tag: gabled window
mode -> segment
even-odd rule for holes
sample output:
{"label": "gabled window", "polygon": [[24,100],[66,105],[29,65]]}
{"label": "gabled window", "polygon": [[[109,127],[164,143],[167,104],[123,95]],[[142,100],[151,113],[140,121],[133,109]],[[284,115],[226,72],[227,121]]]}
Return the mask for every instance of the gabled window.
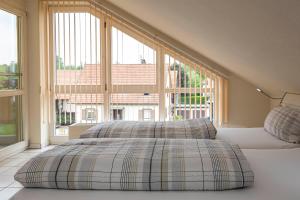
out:
{"label": "gabled window", "polygon": [[[226,98],[227,92],[226,87],[227,81],[222,76],[201,64],[189,59],[164,43],[157,40],[147,33],[143,33],[133,25],[129,25],[120,18],[112,16],[95,1],[54,1],[50,0],[45,3],[48,7],[50,23],[49,29],[51,33],[49,37],[50,44],[50,50],[54,55],[50,56],[49,68],[52,73],[51,81],[53,88],[52,93],[54,98],[52,110],[55,110],[55,127],[67,130],[67,125],[75,123],[95,123],[110,120],[178,120],[200,118],[204,117],[209,118],[217,124],[221,124],[226,114]],[[88,114],[87,110],[94,110],[97,114],[97,118],[92,114]],[[84,116],[82,109],[87,112]]]}

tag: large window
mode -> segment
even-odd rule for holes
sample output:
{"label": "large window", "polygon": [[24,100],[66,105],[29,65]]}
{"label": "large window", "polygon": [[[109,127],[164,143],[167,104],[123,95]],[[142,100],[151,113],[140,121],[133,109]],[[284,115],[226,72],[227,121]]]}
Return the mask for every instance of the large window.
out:
{"label": "large window", "polygon": [[77,123],[96,123],[104,120],[103,105],[104,101],[103,97],[104,73],[101,61],[101,35],[100,30],[101,23],[99,18],[89,12],[58,12],[53,15],[55,47],[55,61],[53,82],[55,90],[56,135],[61,135],[63,136],[68,134],[68,126]]}
{"label": "large window", "polygon": [[159,96],[155,91],[157,90],[156,50],[150,47],[151,44],[146,44],[146,41],[142,42],[125,32],[127,29],[121,30],[112,25],[111,30],[112,61],[111,68],[111,82],[110,109],[118,110],[121,106],[123,114],[122,120],[143,120],[143,118],[140,111],[144,109],[150,109],[157,110],[157,116],[153,115],[153,120],[158,120]]}
{"label": "large window", "polygon": [[206,67],[189,59],[138,30],[102,11],[95,1],[92,5],[88,0],[83,4],[67,1],[58,2],[54,1],[47,1],[50,8],[50,29],[54,34],[50,40],[54,42],[53,53],[53,65],[49,67],[54,71],[52,81],[54,88],[54,104],[56,127],[56,135],[68,135],[68,126],[77,123],[96,123],[109,120],[142,120],[147,121],[192,119],[197,118],[209,118],[218,124],[222,121],[224,102],[224,78]]}
{"label": "large window", "polygon": [[215,92],[216,94],[215,85],[216,77],[212,73],[205,69],[176,59],[166,53],[165,58],[165,71],[167,81],[165,85],[166,95],[167,118],[170,120],[188,119],[201,118],[205,117],[214,120],[215,102]]}
{"label": "large window", "polygon": [[0,54],[0,148],[4,146],[19,142],[23,140],[22,129],[22,83],[22,77],[20,61],[20,52],[19,21],[19,17],[13,14],[0,9]]}

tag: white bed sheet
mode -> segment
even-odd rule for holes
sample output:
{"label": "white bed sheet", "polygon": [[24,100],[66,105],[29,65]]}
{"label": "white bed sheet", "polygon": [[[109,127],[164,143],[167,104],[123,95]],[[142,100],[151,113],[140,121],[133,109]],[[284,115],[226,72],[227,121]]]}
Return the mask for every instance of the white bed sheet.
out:
{"label": "white bed sheet", "polygon": [[201,199],[210,200],[300,200],[300,171],[300,148],[295,148],[293,149],[270,149],[266,150],[248,149],[243,150],[255,174],[255,182],[253,187],[245,189],[217,192],[144,192],[128,191],[124,192],[120,191],[87,191],[44,189],[22,189],[11,199],[18,200],[27,200],[31,199],[38,200],[60,200],[127,200],[193,200],[197,200]]}
{"label": "white bed sheet", "polygon": [[239,145],[241,149],[278,149],[295,148],[299,148],[300,144],[294,144],[283,141],[276,138],[265,131],[264,128],[218,128],[216,139],[222,140]]}

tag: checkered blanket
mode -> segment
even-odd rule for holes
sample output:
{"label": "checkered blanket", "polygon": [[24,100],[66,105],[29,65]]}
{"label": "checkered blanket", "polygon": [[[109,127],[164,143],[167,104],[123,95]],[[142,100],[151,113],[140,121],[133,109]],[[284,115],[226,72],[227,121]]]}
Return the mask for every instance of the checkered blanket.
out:
{"label": "checkered blanket", "polygon": [[81,134],[80,138],[176,138],[181,139],[179,138],[210,139],[215,139],[217,131],[212,123],[207,119],[191,119],[193,120],[173,121],[157,122],[135,121],[113,121],[109,122],[101,123],[89,129],[82,134]]}
{"label": "checkered blanket", "polygon": [[142,190],[149,191],[180,190],[211,190],[213,191],[247,187],[253,184],[254,176],[252,171],[249,166],[245,157],[238,146],[229,144],[223,141],[215,140],[196,139],[130,138],[96,138],[92,139],[81,139],[73,140],[63,145],[58,146],[33,158],[20,169],[15,175],[15,179],[26,187],[34,187],[68,189],[122,190]]}

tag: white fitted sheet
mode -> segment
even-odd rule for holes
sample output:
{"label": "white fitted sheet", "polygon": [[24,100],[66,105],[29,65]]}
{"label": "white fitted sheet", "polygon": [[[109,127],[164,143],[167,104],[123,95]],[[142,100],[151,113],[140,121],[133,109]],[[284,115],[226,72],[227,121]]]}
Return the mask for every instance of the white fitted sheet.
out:
{"label": "white fitted sheet", "polygon": [[266,132],[263,128],[218,128],[217,130],[217,134],[216,139],[222,140],[239,145],[241,149],[279,149],[296,148],[300,147],[300,144],[294,144],[290,143],[280,140]]}
{"label": "white fitted sheet", "polygon": [[120,191],[95,191],[67,190],[45,189],[28,189],[28,188],[20,190],[12,199],[17,200],[34,199],[51,200],[59,199],[68,200],[148,200],[197,200],[201,199],[210,200],[285,200],[300,200],[300,183],[299,185],[300,175],[299,171],[300,163],[300,148],[295,148],[293,149],[265,149],[261,150],[253,149],[244,149],[243,151],[247,158],[255,175],[255,182],[253,187],[244,189],[218,192],[144,192],[128,191],[124,192]]}

